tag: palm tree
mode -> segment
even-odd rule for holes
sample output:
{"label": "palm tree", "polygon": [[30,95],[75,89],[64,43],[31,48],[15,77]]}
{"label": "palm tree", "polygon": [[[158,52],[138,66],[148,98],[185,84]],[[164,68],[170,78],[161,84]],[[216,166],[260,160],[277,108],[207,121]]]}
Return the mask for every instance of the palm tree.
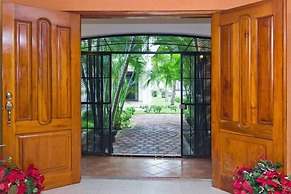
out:
{"label": "palm tree", "polygon": [[[176,82],[180,80],[180,55],[178,54],[170,54],[172,55],[166,54],[155,54],[152,58],[153,63],[153,67],[151,71],[150,69],[149,75],[149,79],[147,80],[147,84],[148,84],[153,81],[157,81],[157,84],[164,83],[166,87],[171,87],[171,105],[174,105],[175,99]],[[168,96],[166,91],[166,97]]]}
{"label": "palm tree", "polygon": [[[113,82],[117,83],[118,84],[113,84],[113,107],[111,112],[113,128],[117,129],[120,128],[120,119],[124,106],[126,99],[126,98],[130,92],[134,93],[137,91],[135,91],[130,87],[133,85],[138,82],[139,79],[141,75],[144,71],[145,63],[146,63],[141,54],[136,54],[122,55],[118,54],[113,56]],[[126,75],[130,66],[132,73],[130,77],[126,79]],[[114,60],[117,59],[119,60]],[[122,72],[121,74],[119,73]]]}

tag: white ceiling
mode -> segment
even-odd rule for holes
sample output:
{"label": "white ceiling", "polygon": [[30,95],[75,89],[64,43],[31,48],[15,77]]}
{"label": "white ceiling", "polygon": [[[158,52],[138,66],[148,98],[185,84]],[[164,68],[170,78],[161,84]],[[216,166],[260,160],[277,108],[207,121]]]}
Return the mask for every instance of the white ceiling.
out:
{"label": "white ceiling", "polygon": [[147,33],[169,34],[196,35],[211,36],[211,18],[132,18],[128,19],[81,19],[82,30],[81,31],[82,37],[88,37],[104,35],[125,34],[130,34],[135,33],[137,34],[142,33],[149,34]]}

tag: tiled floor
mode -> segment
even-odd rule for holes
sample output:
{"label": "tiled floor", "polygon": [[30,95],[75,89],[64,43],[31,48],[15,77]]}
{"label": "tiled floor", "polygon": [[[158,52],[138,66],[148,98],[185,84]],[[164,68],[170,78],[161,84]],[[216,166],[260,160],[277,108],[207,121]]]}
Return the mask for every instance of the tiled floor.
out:
{"label": "tiled floor", "polygon": [[141,157],[120,157],[114,156],[110,157],[94,156],[82,156],[82,176],[86,176],[102,178],[150,178],[154,177],[163,178],[188,178],[207,179],[211,179],[211,159],[204,159],[182,158],[163,158]]}
{"label": "tiled floor", "polygon": [[50,190],[44,192],[44,194],[226,194],[226,192],[216,189],[211,186],[211,159],[198,159],[176,158],[160,158],[138,157],[111,157],[89,156],[82,156],[82,176],[81,183]]}
{"label": "tiled floor", "polygon": [[166,179],[139,179],[135,180],[129,179],[94,179],[82,178],[81,183],[50,190],[43,193],[46,194],[226,194],[226,192],[216,189],[211,186],[211,181],[204,179]]}

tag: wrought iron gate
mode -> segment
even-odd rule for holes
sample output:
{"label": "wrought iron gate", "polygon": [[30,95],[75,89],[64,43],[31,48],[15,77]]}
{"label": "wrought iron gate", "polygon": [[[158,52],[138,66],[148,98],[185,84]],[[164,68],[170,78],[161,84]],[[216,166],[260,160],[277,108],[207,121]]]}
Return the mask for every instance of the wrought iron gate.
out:
{"label": "wrought iron gate", "polygon": [[182,156],[201,157],[211,157],[211,103],[211,66],[211,53],[203,53],[185,54],[181,55],[181,122],[182,120],[181,128]]}
{"label": "wrought iron gate", "polygon": [[111,122],[111,54],[99,54],[91,52],[82,52],[81,60],[81,94],[81,100],[82,108],[81,112],[82,122],[81,126],[82,130],[82,154],[92,154],[109,155],[112,153]]}

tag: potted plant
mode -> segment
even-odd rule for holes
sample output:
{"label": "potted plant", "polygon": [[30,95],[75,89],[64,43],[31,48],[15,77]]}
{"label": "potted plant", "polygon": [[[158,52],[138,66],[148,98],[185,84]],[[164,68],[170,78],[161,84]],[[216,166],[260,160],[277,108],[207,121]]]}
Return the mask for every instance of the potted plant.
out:
{"label": "potted plant", "polygon": [[234,180],[233,184],[234,190],[234,194],[253,194],[251,193],[258,194],[291,194],[291,176],[288,176],[283,173],[277,171],[278,167],[279,168],[283,166],[279,163],[274,163],[269,160],[264,158],[264,156],[260,156],[259,161],[249,167],[243,166],[234,170]]}
{"label": "potted plant", "polygon": [[15,194],[32,194],[37,193],[35,194],[41,193],[41,192],[44,188],[43,184],[44,178],[44,177],[37,168],[35,168],[33,164],[30,164],[26,170],[22,170],[16,165],[15,164],[11,165],[11,157],[4,157],[0,156],[0,194],[4,193]]}

